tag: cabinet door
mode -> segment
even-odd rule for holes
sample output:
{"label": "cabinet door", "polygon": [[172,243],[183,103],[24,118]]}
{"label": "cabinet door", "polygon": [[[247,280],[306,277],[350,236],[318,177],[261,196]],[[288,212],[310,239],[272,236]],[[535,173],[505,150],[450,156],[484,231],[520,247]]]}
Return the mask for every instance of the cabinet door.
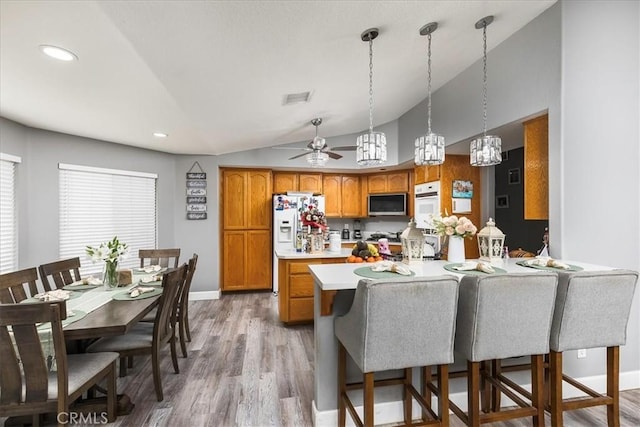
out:
{"label": "cabinet door", "polygon": [[222,177],[223,181],[223,224],[223,229],[241,229],[246,228],[247,222],[246,191],[247,193],[247,172],[243,171],[225,170]]}
{"label": "cabinet door", "polygon": [[223,248],[222,277],[221,290],[234,290],[245,289],[245,263],[246,241],[246,232],[242,231],[225,231],[223,234]]}
{"label": "cabinet door", "polygon": [[322,182],[322,175],[319,173],[316,174],[299,174],[298,177],[299,191],[311,192],[316,193],[323,193]]}
{"label": "cabinet door", "polygon": [[427,166],[426,179],[425,183],[426,182],[430,182],[440,180],[441,174],[441,165],[436,165],[434,166]]}
{"label": "cabinet door", "polygon": [[417,166],[414,168],[415,184],[417,184],[426,183],[427,181],[426,174],[427,166]]}
{"label": "cabinet door", "polygon": [[342,195],[342,179],[341,175],[335,175],[325,174],[323,177],[323,190],[325,197],[325,215],[328,217],[341,217]]}
{"label": "cabinet door", "polygon": [[548,191],[548,115],[543,116],[524,122],[524,220],[548,220],[549,214]]}
{"label": "cabinet door", "polygon": [[407,172],[399,172],[397,173],[391,173],[387,175],[387,191],[391,193],[398,192],[409,192],[409,180]]}
{"label": "cabinet door", "polygon": [[368,193],[372,194],[373,193],[383,193],[387,192],[387,174],[374,174],[376,175],[371,175],[367,177]]}
{"label": "cabinet door", "polygon": [[285,193],[289,191],[298,191],[298,174],[294,173],[286,172],[273,172],[273,192],[278,194],[281,193]]}
{"label": "cabinet door", "polygon": [[270,229],[271,221],[271,200],[272,192],[271,188],[272,178],[270,171],[248,171],[247,197],[245,202],[248,207],[247,224],[247,228],[254,229]]}
{"label": "cabinet door", "polygon": [[245,268],[246,274],[245,289],[271,289],[272,285],[272,237],[270,231],[266,230],[253,230],[246,232],[246,237]]}
{"label": "cabinet door", "polygon": [[362,202],[361,195],[360,176],[342,176],[342,217],[362,217]]}

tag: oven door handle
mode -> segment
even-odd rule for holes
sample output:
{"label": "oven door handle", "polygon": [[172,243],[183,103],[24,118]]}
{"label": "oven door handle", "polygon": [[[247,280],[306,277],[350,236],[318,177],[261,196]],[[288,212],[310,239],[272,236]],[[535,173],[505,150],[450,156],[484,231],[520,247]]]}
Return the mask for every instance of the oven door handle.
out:
{"label": "oven door handle", "polygon": [[415,195],[415,198],[418,199],[432,198],[436,198],[439,196],[438,192],[427,192],[425,193],[419,193]]}

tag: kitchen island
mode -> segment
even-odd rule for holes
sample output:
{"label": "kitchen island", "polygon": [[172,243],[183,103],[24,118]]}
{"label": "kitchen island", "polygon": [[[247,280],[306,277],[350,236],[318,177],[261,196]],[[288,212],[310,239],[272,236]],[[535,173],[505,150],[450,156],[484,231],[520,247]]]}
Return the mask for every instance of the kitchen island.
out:
{"label": "kitchen island", "polygon": [[289,323],[313,322],[314,302],[314,290],[313,279],[309,271],[309,265],[344,263],[347,256],[351,253],[351,249],[342,249],[338,252],[331,252],[326,250],[320,253],[311,253],[299,252],[290,249],[286,250],[276,250],[275,254],[278,259],[278,291],[279,317],[282,322]]}
{"label": "kitchen island", "polygon": [[[334,332],[334,317],[345,314],[350,309],[357,284],[363,278],[353,272],[364,265],[343,263],[331,265],[310,265],[309,268],[315,284],[314,319],[315,355],[313,417],[315,426],[331,426],[337,424],[337,361],[338,347]],[[394,387],[376,388],[375,403],[376,423],[387,423],[402,422],[403,418],[401,389]],[[460,278],[464,275],[444,270],[449,261],[426,261],[409,266],[416,276],[437,276],[447,274]],[[466,406],[466,384],[461,377],[450,381],[450,399],[464,410]],[[527,273],[534,274],[543,271],[515,264],[519,259],[510,259],[505,263],[495,266],[505,270],[509,273]],[[361,381],[361,374],[353,361],[347,358],[347,382]],[[456,357],[454,364],[450,368],[450,372],[463,371],[466,367],[466,361]],[[529,383],[529,373],[515,372],[514,380],[524,385]],[[611,268],[576,262],[569,262],[588,270],[606,270]],[[420,405],[414,405],[414,418],[419,416]],[[527,358],[519,358],[510,364],[526,363]],[[414,383],[417,383],[417,368],[414,372]],[[503,399],[504,404],[508,403],[509,399]],[[359,401],[357,396],[354,401]]]}

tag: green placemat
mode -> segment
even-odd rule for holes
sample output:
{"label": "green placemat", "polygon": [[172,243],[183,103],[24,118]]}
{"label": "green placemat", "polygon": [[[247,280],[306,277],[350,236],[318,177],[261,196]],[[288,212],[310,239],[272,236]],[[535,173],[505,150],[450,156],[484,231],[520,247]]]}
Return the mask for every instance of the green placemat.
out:
{"label": "green placemat", "polygon": [[399,278],[415,276],[415,272],[411,271],[411,275],[403,275],[393,272],[388,271],[384,271],[380,272],[372,271],[370,266],[365,267],[361,267],[354,270],[354,273],[360,276],[368,278],[376,279]]}
{"label": "green placemat", "polygon": [[524,261],[520,261],[516,262],[516,264],[521,266],[542,270],[559,272],[560,271],[573,271],[573,272],[585,270],[582,267],[574,265],[568,264],[567,265],[571,268],[567,269],[560,268],[545,266],[533,265],[529,265]]}
{"label": "green placemat", "polygon": [[506,270],[492,266],[495,271],[494,273],[486,273],[481,271],[475,270],[457,270],[452,267],[457,267],[463,265],[463,263],[454,263],[450,264],[444,265],[444,269],[451,272],[461,274],[475,275],[482,276],[492,275],[499,274],[505,274]]}
{"label": "green placemat", "polygon": [[111,299],[118,300],[131,301],[154,297],[162,294],[163,288],[154,288],[153,291],[143,293],[136,297],[131,297],[130,291],[120,292],[113,295]]}
{"label": "green placemat", "polygon": [[144,266],[143,268],[137,267],[139,268],[133,268],[132,270],[133,274],[140,275],[145,274],[149,275],[156,274],[160,274],[166,271],[167,269],[166,267],[161,269],[157,271],[153,271],[147,272],[144,270]]}
{"label": "green placemat", "polygon": [[82,291],[94,289],[98,287],[102,287],[104,285],[100,284],[85,284],[80,283],[76,284],[72,284],[66,285],[61,289],[72,291]]}
{"label": "green placemat", "polygon": [[[69,291],[69,298],[66,300],[70,299],[74,299],[79,297],[84,293],[80,292],[74,291]],[[33,297],[21,301],[21,303],[27,303],[44,302],[39,299],[34,297]]]}
{"label": "green placemat", "polygon": [[149,286],[162,286],[162,280],[158,280],[158,281],[145,282],[141,281],[138,282],[139,285],[144,287]]}

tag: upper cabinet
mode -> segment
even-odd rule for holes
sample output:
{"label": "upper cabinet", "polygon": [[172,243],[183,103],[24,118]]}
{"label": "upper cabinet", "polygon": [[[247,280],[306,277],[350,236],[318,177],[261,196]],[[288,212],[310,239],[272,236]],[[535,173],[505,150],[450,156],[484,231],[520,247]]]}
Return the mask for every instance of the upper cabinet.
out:
{"label": "upper cabinet", "polygon": [[[441,174],[441,165],[437,165],[431,166],[425,165],[423,166],[416,166],[414,170],[415,176],[415,184],[420,184],[440,180]],[[446,156],[445,158],[445,164],[446,162]]]}
{"label": "upper cabinet", "polygon": [[273,172],[273,193],[285,193],[289,191],[296,191],[318,193],[322,193],[322,173],[308,173],[286,172]]}
{"label": "upper cabinet", "polygon": [[271,210],[272,178],[270,170],[251,170],[229,169],[222,171],[222,186],[223,228],[228,230],[237,229],[270,229],[271,223]]}
{"label": "upper cabinet", "polygon": [[549,216],[548,168],[548,114],[528,121],[524,123],[524,220],[547,220]]}
{"label": "upper cabinet", "polygon": [[361,189],[361,176],[354,175],[323,174],[323,192],[325,196],[325,215],[328,217],[353,217],[357,218],[365,216],[363,212],[363,193]]}
{"label": "upper cabinet", "polygon": [[406,170],[401,172],[394,172],[382,174],[369,175],[367,178],[368,193],[396,193],[409,192],[409,174]]}

